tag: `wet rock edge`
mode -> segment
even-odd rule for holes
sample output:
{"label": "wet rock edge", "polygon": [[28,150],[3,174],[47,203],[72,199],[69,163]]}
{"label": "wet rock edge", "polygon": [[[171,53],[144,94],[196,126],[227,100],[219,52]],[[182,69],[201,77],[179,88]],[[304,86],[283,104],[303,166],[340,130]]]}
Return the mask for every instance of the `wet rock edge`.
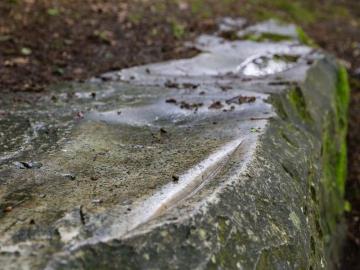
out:
{"label": "wet rock edge", "polygon": [[86,246],[75,252],[65,261],[57,261],[56,269],[169,269],[199,268],[204,269],[230,268],[259,269],[318,269],[335,267],[342,233],[342,214],[344,206],[343,198],[346,161],[346,148],[345,144],[348,91],[346,74],[343,68],[338,66],[334,59],[326,58],[315,64],[308,72],[307,78],[298,88],[303,96],[301,104],[296,103],[296,98],[291,99],[293,88],[278,94],[273,94],[269,100],[278,111],[279,117],[271,120],[257,147],[254,159],[249,166],[247,174],[239,176],[239,180],[225,189],[216,204],[207,205],[207,212],[199,213],[182,223],[169,222],[150,231],[144,232],[122,241],[116,240],[91,246]]}

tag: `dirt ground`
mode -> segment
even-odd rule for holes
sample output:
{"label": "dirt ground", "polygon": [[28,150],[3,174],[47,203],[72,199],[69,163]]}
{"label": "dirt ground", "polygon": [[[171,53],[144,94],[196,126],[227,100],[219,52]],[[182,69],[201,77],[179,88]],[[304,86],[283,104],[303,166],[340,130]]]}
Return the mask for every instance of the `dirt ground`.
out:
{"label": "dirt ground", "polygon": [[63,0],[0,0],[0,93],[6,91],[25,91],[40,92],[45,91],[48,85],[67,80],[83,80],[108,71],[141,64],[175,58],[190,56],[196,53],[183,47],[184,41],[190,40],[200,33],[209,32],[215,30],[216,18],[224,16],[245,17],[250,20],[260,20],[274,17],[286,21],[294,22],[302,26],[321,47],[337,55],[347,67],[351,76],[352,98],[351,102],[348,143],[349,147],[349,168],[346,199],[352,204],[352,210],[346,214],[348,229],[341,269],[360,269],[360,43],[360,1],[355,0],[224,0]]}

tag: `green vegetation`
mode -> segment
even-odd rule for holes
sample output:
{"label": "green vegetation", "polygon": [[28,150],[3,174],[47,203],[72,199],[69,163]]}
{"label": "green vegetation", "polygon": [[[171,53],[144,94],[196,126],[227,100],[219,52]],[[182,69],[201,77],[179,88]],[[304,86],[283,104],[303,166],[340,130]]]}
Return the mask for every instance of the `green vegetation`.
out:
{"label": "green vegetation", "polygon": [[350,202],[346,200],[344,204],[344,211],[347,212],[351,212],[352,208],[352,207]]}
{"label": "green vegetation", "polygon": [[300,88],[299,87],[295,87],[291,89],[290,90],[288,94],[288,98],[291,104],[296,110],[303,121],[311,121],[312,119],[311,115],[310,114],[307,109],[307,105],[306,104],[305,99]]}
{"label": "green vegetation", "polygon": [[48,15],[52,16],[56,16],[60,14],[60,13],[59,9],[55,8],[49,8],[47,11]]}
{"label": "green vegetation", "polygon": [[208,1],[204,0],[192,0],[188,2],[190,2],[191,10],[192,13],[201,17],[208,18],[213,14],[213,11],[215,11],[211,5],[209,5]]}
{"label": "green vegetation", "polygon": [[299,41],[303,44],[311,47],[317,47],[316,43],[309,37],[301,27],[297,27],[297,32]]}
{"label": "green vegetation", "polygon": [[[336,92],[334,94],[334,111],[330,112],[326,117],[326,121],[323,125],[322,144],[322,184],[318,196],[323,206],[328,207],[323,214],[327,216],[324,220],[327,220],[328,224],[323,224],[324,234],[331,234],[336,227],[337,222],[336,218],[343,214],[344,211],[351,209],[351,205],[343,201],[345,190],[345,185],[347,174],[347,147],[346,143],[347,127],[348,108],[350,96],[350,91],[347,72],[344,67],[340,67],[338,71]],[[296,86],[289,90],[287,98],[291,105],[295,110],[303,122],[307,123],[312,120],[311,114],[309,113],[306,102],[300,87]],[[273,103],[282,119],[286,114],[281,102],[275,99],[270,102]]]}
{"label": "green vegetation", "polygon": [[256,41],[254,42],[270,41],[277,42],[291,40],[291,37],[284,35],[272,33],[250,33],[240,37],[240,39],[247,40]]}
{"label": "green vegetation", "polygon": [[344,194],[345,188],[345,184],[347,173],[347,151],[346,140],[348,121],[348,108],[350,100],[350,90],[347,71],[344,67],[340,67],[338,73],[338,77],[336,99],[336,110],[338,126],[337,127],[337,132],[339,137],[340,145],[336,155],[336,174],[338,186],[341,188],[342,195]]}
{"label": "green vegetation", "polygon": [[257,18],[262,19],[277,18],[286,21],[290,21],[301,22],[306,24],[314,22],[316,15],[314,14],[315,10],[308,9],[305,5],[303,1],[274,0],[273,1],[265,0],[255,0],[251,1],[252,5],[256,4],[257,8],[256,9]]}
{"label": "green vegetation", "polygon": [[326,186],[327,192],[331,192],[333,196],[329,196],[335,201],[331,205],[334,207],[333,212],[340,215],[345,210],[349,208],[349,205],[342,203],[345,191],[345,185],[347,174],[347,147],[346,143],[347,127],[347,119],[349,99],[350,91],[347,72],[344,67],[340,67],[338,74],[338,80],[335,101],[336,101],[336,105],[335,117],[336,121],[335,125],[330,125],[332,116],[327,117],[329,119],[324,128],[326,130],[323,135],[323,173],[324,171],[323,180]]}
{"label": "green vegetation", "polygon": [[185,26],[181,24],[175,20],[173,20],[172,23],[172,32],[175,38],[179,39],[183,38],[183,37],[185,34]]}

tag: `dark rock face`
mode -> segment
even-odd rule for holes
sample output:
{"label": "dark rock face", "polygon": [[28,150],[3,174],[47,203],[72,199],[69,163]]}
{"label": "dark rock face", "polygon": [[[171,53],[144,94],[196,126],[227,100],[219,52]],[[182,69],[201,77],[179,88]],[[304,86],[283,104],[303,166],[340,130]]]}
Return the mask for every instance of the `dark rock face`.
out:
{"label": "dark rock face", "polygon": [[[0,263],[7,269],[313,269],[331,268],[336,265],[337,249],[341,242],[344,183],[346,176],[346,137],[348,93],[346,73],[332,57],[301,44],[297,39],[296,27],[270,23],[239,30],[238,36],[243,39],[250,34],[263,38],[255,40],[228,41],[216,36],[203,36],[193,45],[204,52],[193,58],[133,68],[103,75],[106,80],[95,79],[83,84],[64,85],[31,102],[26,95],[14,103],[10,95],[0,101],[1,107],[7,109],[0,116],[1,137],[0,149]],[[288,38],[271,40],[274,35]],[[225,28],[237,27],[234,21]]]}

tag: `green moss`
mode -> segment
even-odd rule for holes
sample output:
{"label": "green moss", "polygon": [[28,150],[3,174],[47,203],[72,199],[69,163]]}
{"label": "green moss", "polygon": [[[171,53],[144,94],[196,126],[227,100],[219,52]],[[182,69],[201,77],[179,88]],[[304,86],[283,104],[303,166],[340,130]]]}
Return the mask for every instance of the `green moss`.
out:
{"label": "green moss", "polygon": [[336,175],[337,185],[340,189],[341,195],[344,195],[345,189],[345,185],[347,174],[347,147],[346,140],[344,139],[336,156]]}
{"label": "green moss", "polygon": [[[346,144],[345,140],[341,139],[341,136],[334,131],[330,132],[329,130],[324,132],[323,137],[323,177],[326,188],[331,189],[336,193],[331,196],[334,197],[339,197],[339,199],[342,199],[345,190],[346,170],[347,159]],[[335,135],[329,135],[333,133]]]}
{"label": "green moss", "polygon": [[311,10],[305,8],[301,2],[284,0],[274,0],[276,1],[272,1],[272,2],[275,7],[284,11],[293,19],[299,22],[308,23],[314,22],[315,16]]}
{"label": "green moss", "polygon": [[193,0],[190,2],[191,6],[191,10],[194,15],[199,15],[200,17],[207,18],[211,17],[211,16],[213,12],[213,7],[206,2],[208,1],[202,0]]}
{"label": "green moss", "polygon": [[204,6],[205,4],[203,0],[195,0],[191,1],[191,9],[192,13],[196,14],[202,12],[200,11],[204,9]]}
{"label": "green moss", "polygon": [[[325,189],[328,189],[332,193],[330,197],[333,201],[332,204],[336,214],[341,214],[346,206],[343,202],[343,199],[345,191],[345,185],[347,174],[347,148],[346,141],[347,127],[348,107],[350,96],[350,91],[347,72],[344,67],[340,67],[338,72],[337,85],[335,100],[335,105],[336,111],[328,117],[328,123],[324,126],[325,130],[323,136],[323,181],[326,185]],[[335,119],[335,124],[333,121]]]}
{"label": "green moss", "polygon": [[287,120],[288,119],[288,115],[282,102],[282,99],[280,97],[273,95],[275,96],[270,97],[269,99],[269,103],[271,103],[274,107],[278,116],[283,120]]}
{"label": "green moss", "polygon": [[[298,23],[307,24],[314,22],[317,16],[315,9],[311,9],[307,6],[301,1],[275,0],[251,0],[249,4],[254,17],[261,20],[273,18],[276,18],[281,20],[294,22]],[[248,13],[243,15],[248,16]]]}
{"label": "green moss", "polygon": [[316,43],[309,37],[301,27],[297,27],[296,29],[298,36],[299,41],[303,44],[311,47],[317,47]]}
{"label": "green moss", "polygon": [[350,98],[350,90],[347,71],[344,67],[340,67],[338,73],[336,99],[337,128],[337,132],[339,144],[338,149],[336,155],[336,171],[337,183],[343,195],[344,194],[346,177],[347,175],[347,149],[346,140],[348,121],[348,109]]}
{"label": "green moss", "polygon": [[346,200],[344,204],[344,211],[349,212],[351,212],[352,208],[352,206],[350,202]]}
{"label": "green moss", "polygon": [[258,42],[269,41],[278,42],[291,40],[291,37],[284,35],[272,33],[250,33],[240,37],[240,39],[253,41]]}
{"label": "green moss", "polygon": [[310,114],[307,109],[307,105],[306,104],[305,99],[300,88],[301,87],[295,87],[291,89],[290,90],[288,94],[288,98],[291,104],[296,110],[303,121],[311,121],[312,119],[311,115]]}
{"label": "green moss", "polygon": [[172,29],[172,32],[175,38],[180,39],[184,37],[185,33],[185,26],[181,24],[175,20],[174,20],[171,25]]}
{"label": "green moss", "polygon": [[323,232],[325,241],[325,244],[328,244],[326,239],[330,239],[331,236],[336,229],[337,223],[338,218],[342,215],[343,211],[342,189],[338,183],[336,169],[336,156],[337,148],[334,142],[334,131],[331,131],[331,127],[332,121],[329,116],[329,122],[328,120],[323,134],[322,155],[322,171],[321,184],[319,196],[320,209],[322,209],[321,216],[321,228],[323,228]]}

